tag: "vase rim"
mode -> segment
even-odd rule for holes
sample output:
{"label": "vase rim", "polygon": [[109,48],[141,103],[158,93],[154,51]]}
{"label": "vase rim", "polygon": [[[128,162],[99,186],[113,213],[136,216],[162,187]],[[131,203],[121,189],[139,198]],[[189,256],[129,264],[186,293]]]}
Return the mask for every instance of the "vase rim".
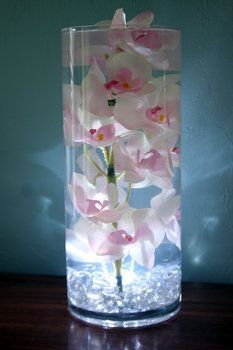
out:
{"label": "vase rim", "polygon": [[90,32],[95,31],[95,32],[102,31],[107,31],[126,30],[131,30],[135,29],[146,30],[159,30],[164,31],[181,32],[181,30],[177,28],[173,27],[156,25],[145,26],[139,25],[126,25],[126,27],[120,27],[120,25],[118,29],[117,27],[114,28],[110,28],[109,26],[93,25],[83,25],[81,26],[76,26],[66,27],[61,29],[62,32],[69,32],[71,31],[76,32],[80,32],[85,31],[83,32],[92,31]]}

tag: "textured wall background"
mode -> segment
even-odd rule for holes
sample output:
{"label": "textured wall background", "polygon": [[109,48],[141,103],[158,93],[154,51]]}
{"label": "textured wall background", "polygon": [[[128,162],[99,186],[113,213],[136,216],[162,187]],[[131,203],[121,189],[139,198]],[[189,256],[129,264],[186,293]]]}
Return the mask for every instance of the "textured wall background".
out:
{"label": "textured wall background", "polygon": [[136,0],[94,0],[0,0],[0,71],[1,83],[0,106],[1,125],[0,132],[0,160],[1,164],[0,181],[1,206],[0,215],[0,272],[9,272],[48,274],[65,274],[63,192],[63,149],[61,91],[60,28],[75,25],[93,24],[101,19],[110,18],[117,7],[124,7],[129,19],[143,10],[151,10],[157,13],[157,24],[177,27],[182,30],[183,40],[183,97],[182,101],[183,117],[183,180],[183,280],[199,281],[233,282],[233,226],[232,222],[233,210],[233,144],[232,69],[233,47],[233,0]]}

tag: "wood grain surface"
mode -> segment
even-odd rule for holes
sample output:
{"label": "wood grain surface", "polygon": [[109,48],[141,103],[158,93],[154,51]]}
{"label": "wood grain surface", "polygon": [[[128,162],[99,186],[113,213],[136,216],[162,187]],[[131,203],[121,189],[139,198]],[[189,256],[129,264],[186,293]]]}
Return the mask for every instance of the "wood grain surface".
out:
{"label": "wood grain surface", "polygon": [[183,295],[182,310],[177,318],[165,324],[151,328],[135,330],[127,330],[113,329],[107,330],[86,325],[72,319],[67,310],[66,295],[66,285],[65,278],[58,277],[20,275],[4,275],[0,278],[0,350],[14,349],[47,350],[53,349],[70,350],[169,350],[177,349],[183,350],[198,350],[233,349],[233,285],[187,283],[183,283]]}

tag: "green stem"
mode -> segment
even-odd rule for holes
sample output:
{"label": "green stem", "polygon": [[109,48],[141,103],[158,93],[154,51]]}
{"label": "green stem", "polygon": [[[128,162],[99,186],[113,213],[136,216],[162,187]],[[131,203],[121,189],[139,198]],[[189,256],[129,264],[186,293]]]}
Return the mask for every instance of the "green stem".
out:
{"label": "green stem", "polygon": [[131,194],[131,183],[129,183],[128,186],[128,190],[127,195],[125,199],[125,202],[128,202],[129,198]]}
{"label": "green stem", "polygon": [[99,172],[94,178],[93,183],[94,186],[96,186],[96,182],[98,178],[102,176],[101,172],[100,174]]}
{"label": "green stem", "polygon": [[[107,179],[108,183],[111,183],[116,184],[116,178],[114,164],[114,155],[112,147],[111,146],[110,150],[106,147],[104,147],[103,152],[107,166]],[[115,275],[117,283],[117,286],[120,292],[124,291],[123,290],[122,281],[121,267],[122,269],[122,258],[115,261],[114,262]],[[117,222],[114,222],[113,225],[116,230],[118,226],[117,223]]]}
{"label": "green stem", "polygon": [[87,144],[83,144],[83,150],[86,157],[92,164],[96,167],[100,174],[106,177],[106,174],[105,173],[94,160],[95,159],[92,159],[90,155],[88,153],[88,148]]}
{"label": "green stem", "polygon": [[107,147],[105,147],[102,149],[106,164],[108,167],[109,157],[109,151]]}

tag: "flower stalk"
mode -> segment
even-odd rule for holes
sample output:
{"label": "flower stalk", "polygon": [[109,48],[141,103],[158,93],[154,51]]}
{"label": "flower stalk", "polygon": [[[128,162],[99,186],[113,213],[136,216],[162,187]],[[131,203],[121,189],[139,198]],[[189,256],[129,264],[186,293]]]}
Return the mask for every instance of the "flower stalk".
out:
{"label": "flower stalk", "polygon": [[[114,159],[114,155],[112,147],[111,146],[109,150],[107,147],[103,147],[103,152],[105,160],[107,167],[107,179],[108,183],[112,183],[116,185],[117,179],[115,174]],[[123,291],[122,278],[121,270],[122,266],[122,258],[117,260],[113,263],[114,265],[115,275],[117,286],[120,292],[122,292]],[[117,229],[117,222],[113,222],[113,226]]]}

